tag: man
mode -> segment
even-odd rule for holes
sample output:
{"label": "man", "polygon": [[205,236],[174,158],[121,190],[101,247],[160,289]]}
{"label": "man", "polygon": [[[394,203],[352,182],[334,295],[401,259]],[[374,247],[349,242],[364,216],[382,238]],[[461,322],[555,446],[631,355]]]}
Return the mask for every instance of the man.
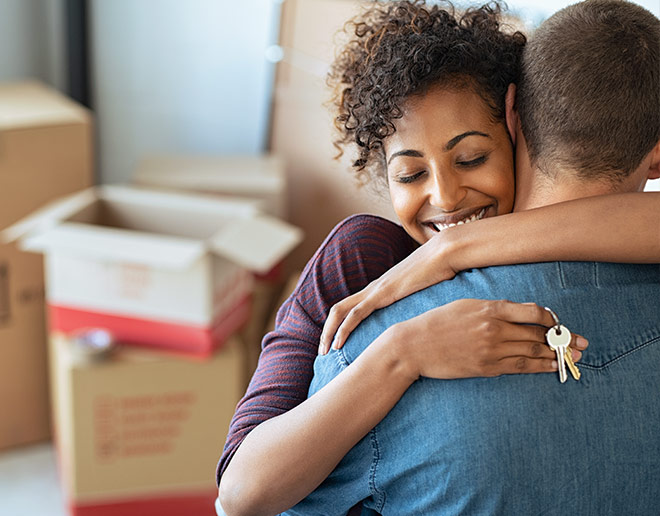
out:
{"label": "man", "polygon": [[[430,287],[372,315],[353,333],[341,351],[318,358],[311,393],[319,390],[356,358],[385,328],[460,298],[507,299],[520,302],[533,301],[558,313],[562,324],[589,338],[590,345],[581,362],[582,379],[561,384],[556,375],[521,375],[446,381],[423,378],[414,383],[386,418],[355,446],[321,487],[293,509],[290,514],[339,514],[363,497],[365,506],[384,514],[558,514],[570,511],[581,515],[658,514],[660,496],[660,266],[573,262],[559,262],[481,269],[459,274],[454,280]],[[515,111],[513,90],[507,100],[507,121],[517,146],[517,210],[612,192],[640,191],[647,178],[660,176],[660,22],[640,7],[615,0],[592,0],[566,8],[542,24],[526,49]],[[648,65],[626,69],[642,54]]]}

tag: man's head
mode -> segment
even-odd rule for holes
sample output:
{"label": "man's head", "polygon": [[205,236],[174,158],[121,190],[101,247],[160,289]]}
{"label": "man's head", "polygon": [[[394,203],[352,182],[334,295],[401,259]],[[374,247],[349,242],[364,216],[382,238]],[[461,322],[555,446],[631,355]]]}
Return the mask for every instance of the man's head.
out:
{"label": "man's head", "polygon": [[[615,189],[636,189],[640,186],[630,186],[631,177],[649,164],[660,166],[660,158],[660,20],[640,6],[620,0],[587,0],[561,10],[544,22],[532,36],[523,54],[523,72],[517,91],[516,106],[530,161],[536,172],[552,177],[559,171],[569,171],[583,181],[607,183]],[[652,170],[642,177],[641,183],[656,174]]]}

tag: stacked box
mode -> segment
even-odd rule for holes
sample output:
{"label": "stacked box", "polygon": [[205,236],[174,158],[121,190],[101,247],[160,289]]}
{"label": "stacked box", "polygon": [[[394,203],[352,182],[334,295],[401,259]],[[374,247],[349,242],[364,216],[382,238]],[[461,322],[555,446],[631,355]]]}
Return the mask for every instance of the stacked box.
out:
{"label": "stacked box", "polygon": [[[134,175],[134,184],[154,188],[207,193],[224,198],[254,201],[263,212],[282,218],[287,215],[287,180],[283,159],[273,154],[257,156],[162,155],[145,157],[139,162]],[[266,331],[266,322],[274,308],[283,286],[285,267],[279,262],[269,273],[254,275],[251,316],[240,333],[246,348],[245,380],[246,386],[255,369],[260,352],[262,339]]]}
{"label": "stacked box", "polygon": [[[0,83],[0,229],[7,227],[48,201],[89,186],[93,181],[91,116],[86,109],[38,82]],[[47,345],[45,319],[43,265],[41,256],[19,251],[13,244],[0,245],[0,414],[0,449],[46,439],[50,434],[47,374]]]}
{"label": "stacked box", "polygon": [[59,332],[51,336],[51,366],[55,428],[61,476],[71,513],[75,516],[164,516],[213,515],[213,500],[217,495],[214,479],[214,468],[223,446],[228,426],[236,404],[243,392],[242,373],[243,347],[233,338],[207,359],[198,359],[122,345],[102,356],[86,356],[76,345],[76,341]]}

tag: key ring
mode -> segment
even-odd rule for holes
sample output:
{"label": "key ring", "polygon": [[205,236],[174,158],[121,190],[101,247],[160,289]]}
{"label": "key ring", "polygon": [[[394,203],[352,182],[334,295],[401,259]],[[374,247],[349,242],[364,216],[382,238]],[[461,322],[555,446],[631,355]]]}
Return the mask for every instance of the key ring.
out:
{"label": "key ring", "polygon": [[544,309],[548,311],[552,317],[555,323],[554,329],[555,329],[556,334],[560,334],[560,322],[558,318],[558,317],[553,310],[548,307],[544,307]]}

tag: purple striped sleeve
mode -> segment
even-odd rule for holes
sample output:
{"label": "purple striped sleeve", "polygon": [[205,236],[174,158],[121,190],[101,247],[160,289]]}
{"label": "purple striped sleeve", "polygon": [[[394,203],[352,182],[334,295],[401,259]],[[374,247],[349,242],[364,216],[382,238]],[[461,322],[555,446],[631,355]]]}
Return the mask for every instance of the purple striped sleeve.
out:
{"label": "purple striped sleeve", "polygon": [[297,286],[277,314],[275,330],[265,336],[262,343],[262,351],[257,368],[244,396],[238,404],[230,426],[225,446],[217,468],[217,481],[246,435],[260,423],[292,409],[306,399],[323,324],[332,305],[351,294],[357,292],[412,252],[417,245],[400,226],[380,217],[369,215],[355,215],[344,220],[335,227],[305,267]]}

